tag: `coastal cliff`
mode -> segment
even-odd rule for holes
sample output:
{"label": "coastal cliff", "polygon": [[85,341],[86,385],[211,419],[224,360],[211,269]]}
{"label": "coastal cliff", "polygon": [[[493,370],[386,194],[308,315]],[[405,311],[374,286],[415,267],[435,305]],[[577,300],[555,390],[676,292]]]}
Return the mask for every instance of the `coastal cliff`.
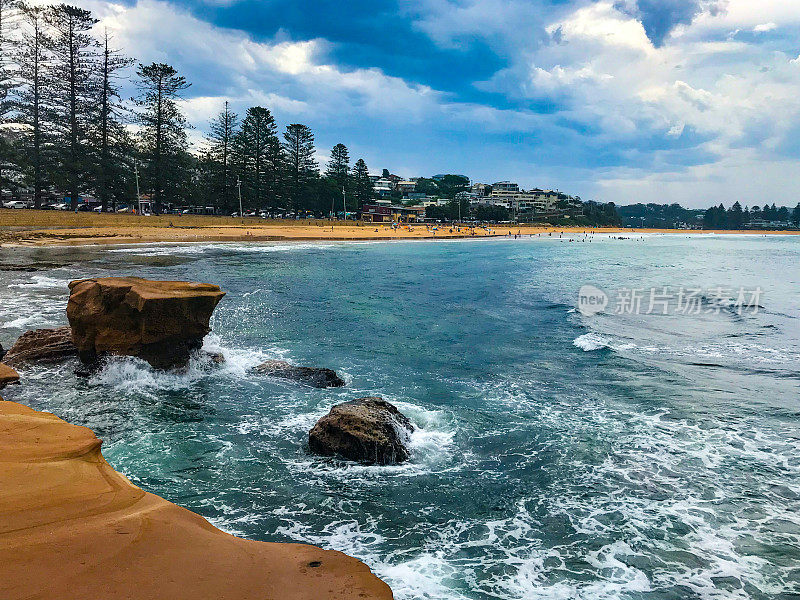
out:
{"label": "coastal cliff", "polygon": [[240,539],[220,531],[199,516],[135,486],[111,468],[100,453],[101,441],[87,428],[72,425],[55,416],[0,399],[0,560],[4,575],[0,580],[0,597],[8,600],[41,598],[65,600],[90,598],[191,600],[224,598],[233,600],[392,599],[392,591],[361,562],[342,553],[300,544],[267,543]]}

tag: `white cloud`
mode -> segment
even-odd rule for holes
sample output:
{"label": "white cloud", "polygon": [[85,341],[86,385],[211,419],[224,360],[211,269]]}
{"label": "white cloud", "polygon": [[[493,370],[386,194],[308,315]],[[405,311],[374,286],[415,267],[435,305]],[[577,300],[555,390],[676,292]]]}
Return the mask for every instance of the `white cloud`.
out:
{"label": "white cloud", "polygon": [[773,22],[768,23],[763,23],[756,26],[753,29],[754,32],[761,33],[772,31],[777,29],[777,25]]}
{"label": "white cloud", "polygon": [[[134,7],[101,11],[101,27],[108,27],[113,33],[116,43],[143,62],[162,61],[172,64],[199,88],[212,87],[241,108],[256,98],[284,111],[287,118],[309,117],[313,111],[318,119],[325,120],[349,114],[383,116],[402,111],[409,121],[418,120],[436,104],[439,94],[427,87],[409,84],[399,78],[388,76],[377,68],[343,70],[325,60],[328,44],[323,40],[259,42],[240,31],[217,28],[165,2],[154,0],[140,0]],[[212,106],[219,106],[222,98],[197,97],[185,104],[192,123],[204,127]],[[205,78],[210,78],[214,83],[206,86]]]}

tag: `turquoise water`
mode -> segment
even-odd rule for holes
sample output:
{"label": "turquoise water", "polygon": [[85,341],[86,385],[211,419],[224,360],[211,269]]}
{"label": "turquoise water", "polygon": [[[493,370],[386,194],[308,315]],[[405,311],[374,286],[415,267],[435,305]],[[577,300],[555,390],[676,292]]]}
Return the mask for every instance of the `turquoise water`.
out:
{"label": "turquoise water", "polygon": [[[398,599],[580,598],[584,599],[797,598],[800,587],[800,239],[784,237],[674,236],[619,240],[596,236],[588,243],[553,239],[343,244],[228,245],[171,245],[109,249],[1,249],[0,262],[64,262],[66,266],[36,273],[0,272],[0,342],[7,347],[24,329],[65,323],[66,283],[75,277],[133,274],[160,279],[189,279],[221,284],[228,294],[216,311],[206,346],[224,352],[228,363],[218,371],[196,362],[186,375],[156,373],[134,359],[117,360],[92,380],[78,380],[63,366],[24,369],[25,386],[8,388],[4,396],[90,427],[103,439],[106,459],[138,485],[194,510],[225,530],[254,539],[309,542],[358,556],[391,585]],[[370,467],[310,456],[305,447],[308,429],[336,402],[377,394],[398,405],[416,424],[410,463],[394,467]],[[579,288],[586,283],[604,288],[763,288],[756,315],[704,296],[701,315],[602,314],[587,318],[574,310]],[[249,374],[250,367],[272,357],[338,370],[348,382],[342,389],[318,390]]]}

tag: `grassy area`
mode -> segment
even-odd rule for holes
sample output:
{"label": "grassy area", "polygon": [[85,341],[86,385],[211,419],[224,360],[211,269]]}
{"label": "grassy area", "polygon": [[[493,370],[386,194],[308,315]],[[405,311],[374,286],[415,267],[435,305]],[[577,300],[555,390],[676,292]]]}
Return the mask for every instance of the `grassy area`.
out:
{"label": "grassy area", "polygon": [[[189,227],[198,228],[207,227],[240,226],[244,224],[251,227],[270,225],[290,226],[295,225],[331,225],[331,221],[317,220],[268,220],[254,217],[236,218],[227,216],[178,215],[144,216],[129,214],[59,211],[43,210],[5,209],[0,208],[0,227],[36,227],[44,228],[65,227],[69,228],[112,227],[116,228],[167,227]],[[346,225],[353,226],[355,222],[349,221]],[[345,225],[341,222],[334,222],[334,225]]]}

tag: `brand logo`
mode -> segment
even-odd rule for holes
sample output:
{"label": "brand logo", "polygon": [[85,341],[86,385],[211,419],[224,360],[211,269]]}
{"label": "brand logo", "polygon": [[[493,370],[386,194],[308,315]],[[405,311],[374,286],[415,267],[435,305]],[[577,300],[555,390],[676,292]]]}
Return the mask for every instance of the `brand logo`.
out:
{"label": "brand logo", "polygon": [[579,312],[585,316],[591,316],[601,312],[607,307],[609,300],[608,295],[602,290],[592,285],[585,285],[580,288],[578,296],[578,303],[577,308]]}

